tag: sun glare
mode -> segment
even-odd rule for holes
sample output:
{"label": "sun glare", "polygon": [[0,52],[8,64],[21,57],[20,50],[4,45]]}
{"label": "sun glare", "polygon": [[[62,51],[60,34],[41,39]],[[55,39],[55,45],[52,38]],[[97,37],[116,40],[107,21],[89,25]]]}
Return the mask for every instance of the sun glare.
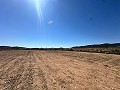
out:
{"label": "sun glare", "polygon": [[42,13],[41,7],[43,0],[33,0],[34,5],[35,5],[38,17],[40,18],[44,17],[42,15]]}
{"label": "sun glare", "polygon": [[43,4],[45,0],[32,0],[35,7],[36,11],[40,24],[41,27],[43,27],[44,21],[42,9]]}

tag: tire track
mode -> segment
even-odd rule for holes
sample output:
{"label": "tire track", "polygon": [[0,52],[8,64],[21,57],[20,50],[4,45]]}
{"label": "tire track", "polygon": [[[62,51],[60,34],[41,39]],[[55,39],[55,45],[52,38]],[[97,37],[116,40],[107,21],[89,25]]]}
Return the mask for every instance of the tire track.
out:
{"label": "tire track", "polygon": [[45,76],[45,72],[43,71],[41,67],[45,64],[44,63],[40,63],[41,66],[38,65],[39,62],[37,62],[37,58],[38,59],[35,53],[31,54],[33,55],[32,59],[34,59],[34,63],[31,65],[33,65],[34,75],[33,74],[34,80],[33,78],[34,82],[34,83],[33,87],[36,89],[34,90],[48,90],[47,81]]}

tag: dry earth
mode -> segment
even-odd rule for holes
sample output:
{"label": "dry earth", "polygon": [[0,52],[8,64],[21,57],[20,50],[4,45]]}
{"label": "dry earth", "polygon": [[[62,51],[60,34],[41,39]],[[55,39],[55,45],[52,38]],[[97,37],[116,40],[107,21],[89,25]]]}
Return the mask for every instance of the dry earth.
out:
{"label": "dry earth", "polygon": [[24,51],[0,51],[0,90],[120,90],[120,56],[118,55],[110,55],[91,53],[74,52],[60,51],[28,51],[22,50]]}

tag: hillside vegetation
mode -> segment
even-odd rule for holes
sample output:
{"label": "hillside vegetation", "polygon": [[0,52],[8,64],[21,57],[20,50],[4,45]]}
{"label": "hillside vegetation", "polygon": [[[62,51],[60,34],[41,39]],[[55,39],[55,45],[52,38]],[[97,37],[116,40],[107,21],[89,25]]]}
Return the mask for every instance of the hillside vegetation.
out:
{"label": "hillside vegetation", "polygon": [[53,50],[68,51],[72,51],[87,52],[99,53],[112,54],[116,54],[120,55],[120,43],[109,44],[105,43],[107,44],[97,44],[91,45],[81,46],[77,46],[69,48],[61,48],[63,47],[57,48],[32,48],[20,47],[16,47],[4,46],[0,46],[0,51],[9,50]]}
{"label": "hillside vegetation", "polygon": [[76,51],[87,52],[91,52],[100,53],[113,54],[120,54],[120,43],[116,43],[112,44],[100,44],[92,45],[82,46],[78,46],[72,47],[72,50]]}

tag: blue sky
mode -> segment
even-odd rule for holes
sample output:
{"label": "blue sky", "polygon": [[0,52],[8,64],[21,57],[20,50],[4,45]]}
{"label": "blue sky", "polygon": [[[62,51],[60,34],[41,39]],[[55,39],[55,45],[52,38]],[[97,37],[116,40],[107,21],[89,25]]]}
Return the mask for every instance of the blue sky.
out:
{"label": "blue sky", "polygon": [[[120,0],[44,0],[36,1],[39,3],[35,3],[35,0],[0,0],[0,45],[18,46],[33,47],[67,47],[83,45],[91,44],[108,43],[115,43],[120,42]],[[35,7],[38,7],[35,5],[39,5],[39,9]]]}

